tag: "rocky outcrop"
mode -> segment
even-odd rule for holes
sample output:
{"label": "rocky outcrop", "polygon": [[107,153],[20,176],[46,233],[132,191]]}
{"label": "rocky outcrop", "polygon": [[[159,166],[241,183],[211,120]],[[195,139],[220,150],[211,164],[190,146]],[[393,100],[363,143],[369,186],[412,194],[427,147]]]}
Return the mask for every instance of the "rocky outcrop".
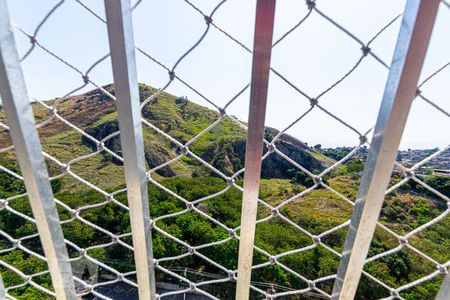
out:
{"label": "rocky outcrop", "polygon": [[[153,143],[145,148],[145,158],[150,168],[156,167],[171,159],[171,155],[167,150],[156,143]],[[96,139],[100,141],[119,130],[118,121],[107,121],[97,126],[90,127],[86,129],[86,133],[87,133]],[[104,146],[118,155],[122,156],[122,151],[120,141],[120,136],[116,135],[104,141]],[[176,176],[175,172],[169,166],[158,170],[156,173],[162,176],[167,177]],[[83,136],[82,139],[82,143],[88,146],[94,150],[97,150],[97,144],[87,137]],[[112,161],[117,164],[121,164],[121,162],[113,157],[112,156]],[[108,153],[103,151],[102,154],[109,157]]]}
{"label": "rocky outcrop", "polygon": [[[244,167],[246,142],[242,140],[237,141],[222,141],[215,145],[210,147],[203,153],[200,156],[207,161],[211,162],[213,166],[222,171],[226,171],[228,174],[232,174]],[[303,148],[299,147],[298,144],[293,144],[286,140],[282,139],[276,143],[277,149],[302,166],[311,171],[324,168],[322,163],[314,157]],[[298,169],[284,158],[275,153],[271,153],[262,163],[262,177],[267,178],[291,178]],[[264,153],[268,150],[265,147]]]}
{"label": "rocky outcrop", "polygon": [[[84,131],[98,141],[105,139],[104,146],[115,153],[121,156],[122,152],[119,135],[112,135],[119,130],[115,101],[100,89],[95,89],[84,94],[69,97],[60,102],[57,106],[57,111],[63,118]],[[161,93],[142,108],[142,115],[147,120],[182,143],[187,142],[218,118],[218,113],[190,101],[185,97],[176,97],[167,93]],[[219,124],[191,145],[191,150],[219,170],[229,175],[233,174],[244,167],[246,142],[246,132],[225,116]],[[178,145],[172,145],[170,141],[159,133],[150,129],[145,133],[145,158],[150,168],[154,168],[170,160],[179,154]],[[283,134],[276,143],[277,148],[297,163],[311,171],[323,168],[322,162],[310,155],[314,150],[309,148],[305,143],[287,134]],[[262,168],[262,176],[266,178],[291,178],[297,170],[292,164],[274,152],[263,161]],[[156,172],[161,176],[168,177],[179,175],[184,176],[201,176],[198,170],[205,167],[193,158],[184,158],[173,165],[161,169]],[[74,129],[55,119],[40,129],[40,138],[46,138]],[[140,83],[139,88],[141,101],[154,94],[155,89]],[[99,144],[86,136],[82,136],[81,142],[96,152],[99,148]],[[267,127],[265,131],[265,138],[270,141],[280,132],[273,128]],[[105,158],[116,164],[122,163],[106,151],[101,151]],[[111,95],[115,95],[114,86],[110,84],[102,87]],[[7,144],[7,134],[0,135],[0,142]],[[40,115],[46,115],[41,107]],[[204,168],[206,172],[212,172],[208,168]],[[40,108],[36,103],[35,107]]]}

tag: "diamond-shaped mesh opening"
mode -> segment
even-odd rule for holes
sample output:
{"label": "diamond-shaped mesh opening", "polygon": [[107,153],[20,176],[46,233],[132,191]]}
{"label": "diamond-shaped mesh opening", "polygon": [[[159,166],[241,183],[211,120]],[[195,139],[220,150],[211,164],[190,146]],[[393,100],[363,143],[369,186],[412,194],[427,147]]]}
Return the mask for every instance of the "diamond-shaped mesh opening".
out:
{"label": "diamond-shaped mesh opening", "polygon": [[416,235],[418,236],[413,236],[409,239],[409,243],[415,248],[422,252],[427,253],[427,255],[438,262],[444,263],[450,260],[450,256],[447,250],[448,246],[448,242],[449,237],[447,228],[448,228],[450,219],[447,213],[440,221],[421,231]]}
{"label": "diamond-shaped mesh opening", "polygon": [[[366,264],[365,269],[368,273],[376,277],[384,276],[384,283],[396,289],[436,271],[436,266],[422,257],[413,251],[405,248],[392,253],[371,261]],[[412,268],[412,266],[418,266],[417,264],[421,265],[418,267]],[[385,270],[389,270],[386,274]]]}

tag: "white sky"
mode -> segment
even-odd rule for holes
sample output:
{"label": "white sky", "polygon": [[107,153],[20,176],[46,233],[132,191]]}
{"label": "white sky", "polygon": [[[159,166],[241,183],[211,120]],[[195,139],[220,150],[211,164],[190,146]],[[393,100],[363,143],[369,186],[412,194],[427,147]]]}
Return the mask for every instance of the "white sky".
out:
{"label": "white sky", "polygon": [[[360,46],[314,11],[306,21],[272,51],[272,66],[310,96],[317,96],[348,71],[357,61],[361,54]],[[223,106],[250,81],[251,55],[212,27],[203,42],[181,62],[176,71],[178,75],[218,105]],[[135,43],[171,68],[175,61],[200,38],[206,27],[203,17],[182,0],[143,0],[134,14]],[[50,17],[38,34],[38,41],[84,72],[97,60],[109,52],[106,26],[90,14],[74,0],[66,0],[62,6]],[[363,133],[374,126],[388,71],[369,55],[347,79],[319,100],[324,107]],[[317,0],[317,7],[364,42],[370,40],[373,35],[404,9],[405,1],[382,0]],[[60,97],[83,83],[80,76],[37,47],[24,62],[23,67],[30,95],[42,99]],[[450,140],[449,118],[418,99],[413,105],[402,143],[401,148],[430,148],[447,144]],[[287,132],[312,145],[319,143],[326,147],[356,145],[359,140],[357,135],[321,111],[316,109]],[[266,124],[281,130],[309,108],[309,101],[271,73]],[[213,21],[251,49],[253,43],[255,0],[228,0],[215,14]],[[441,5],[422,75],[426,77],[450,60],[450,8]],[[8,0],[11,19],[27,32],[32,32],[45,15],[59,0]],[[307,6],[303,0],[278,0],[276,10],[274,42],[307,14]],[[450,66],[422,88],[423,94],[450,112]],[[161,88],[168,80],[167,72],[140,54],[137,55],[139,81]],[[370,49],[390,65],[400,22],[400,18],[376,39]],[[93,81],[101,85],[113,82],[109,58],[98,65],[89,76]],[[226,111],[242,120],[247,121],[249,94],[247,90]],[[197,103],[208,106],[206,102],[175,80],[166,91],[179,96],[186,96]],[[193,3],[209,14],[219,0],[192,0]],[[103,0],[81,0],[87,5],[104,18]],[[19,53],[23,55],[30,46],[29,40],[16,31]]]}

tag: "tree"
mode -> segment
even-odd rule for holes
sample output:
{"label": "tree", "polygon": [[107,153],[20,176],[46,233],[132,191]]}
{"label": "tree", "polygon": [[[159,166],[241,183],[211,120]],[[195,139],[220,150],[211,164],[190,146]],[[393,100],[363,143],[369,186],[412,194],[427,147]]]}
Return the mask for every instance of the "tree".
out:
{"label": "tree", "polygon": [[364,167],[363,163],[357,160],[356,160],[349,162],[347,165],[347,171],[351,173],[358,173],[363,171]]}

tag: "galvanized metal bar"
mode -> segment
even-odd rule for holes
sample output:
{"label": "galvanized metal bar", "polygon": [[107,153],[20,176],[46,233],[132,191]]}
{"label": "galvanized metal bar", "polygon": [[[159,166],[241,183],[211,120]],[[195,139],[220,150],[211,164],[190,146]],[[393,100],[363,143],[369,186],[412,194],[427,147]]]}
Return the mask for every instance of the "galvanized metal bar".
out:
{"label": "galvanized metal bar", "polygon": [[124,164],[131,225],[139,295],[139,299],[155,299],[156,294],[152,245],[151,224],[149,211],[148,194],[146,174],[146,163],[144,153],[143,133],[141,121],[140,101],[135,57],[135,53],[130,0],[105,0],[105,5],[110,48],[115,87],[115,93],[118,109],[120,134]]}
{"label": "galvanized metal bar", "polygon": [[249,298],[250,283],[256,222],[258,197],[259,193],[259,185],[261,172],[263,139],[269,76],[275,9],[276,0],[257,0],[255,28],[253,57],[248,128],[246,147],[243,195],[239,249],[237,286],[236,299],[241,300],[245,300]]}
{"label": "galvanized metal bar", "polygon": [[332,293],[332,299],[350,299],[354,298],[364,264],[373,236],[384,198],[385,191],[387,187],[399,145],[412,102],[415,96],[418,80],[424,60],[440,0],[408,0],[406,5],[400,30],[378,117],[370,150],[366,163],[358,193],[337,276]]}
{"label": "galvanized metal bar", "polygon": [[6,293],[5,286],[4,286],[1,274],[0,272],[0,299],[6,299]]}
{"label": "galvanized metal bar", "polygon": [[436,300],[446,300],[450,299],[450,273],[447,273],[443,281],[439,291],[435,299]]}
{"label": "galvanized metal bar", "polygon": [[7,120],[10,127],[10,133],[15,149],[16,155],[22,174],[33,214],[35,219],[41,242],[47,261],[52,280],[53,287],[58,299],[75,299],[76,295],[72,272],[62,231],[45,163],[30,101],[28,95],[9,18],[6,0],[0,0],[0,91]]}

